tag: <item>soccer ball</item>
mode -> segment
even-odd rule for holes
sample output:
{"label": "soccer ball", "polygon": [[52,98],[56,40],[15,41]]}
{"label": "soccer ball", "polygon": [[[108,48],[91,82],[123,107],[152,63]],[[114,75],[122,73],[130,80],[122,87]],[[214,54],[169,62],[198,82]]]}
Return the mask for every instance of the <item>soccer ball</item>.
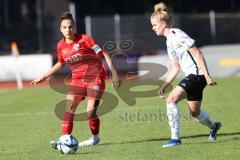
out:
{"label": "soccer ball", "polygon": [[65,155],[68,154],[72,154],[76,152],[78,148],[78,141],[73,135],[69,135],[65,134],[67,135],[63,135],[58,139],[58,143],[57,147],[60,152]]}

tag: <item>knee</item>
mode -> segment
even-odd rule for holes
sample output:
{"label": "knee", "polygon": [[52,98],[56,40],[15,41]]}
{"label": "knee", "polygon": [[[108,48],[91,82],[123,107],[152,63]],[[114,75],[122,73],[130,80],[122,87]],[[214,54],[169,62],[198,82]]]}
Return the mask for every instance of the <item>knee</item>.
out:
{"label": "knee", "polygon": [[97,115],[97,109],[99,105],[99,101],[98,100],[96,101],[95,102],[94,106],[90,106],[86,107],[88,108],[87,114],[86,114],[88,118],[95,118]]}
{"label": "knee", "polygon": [[76,109],[78,104],[77,105],[74,101],[70,100],[67,100],[66,103],[66,112],[74,113]]}
{"label": "knee", "polygon": [[200,110],[190,110],[191,115],[196,118],[197,117],[199,116],[200,112]]}
{"label": "knee", "polygon": [[168,96],[166,102],[167,104],[176,103],[176,101],[174,97],[172,96]]}
{"label": "knee", "polygon": [[91,111],[87,111],[86,115],[88,119],[95,118],[97,115],[96,110],[89,110]]}
{"label": "knee", "polygon": [[76,108],[72,105],[68,106],[67,105],[66,112],[72,113],[75,113]]}

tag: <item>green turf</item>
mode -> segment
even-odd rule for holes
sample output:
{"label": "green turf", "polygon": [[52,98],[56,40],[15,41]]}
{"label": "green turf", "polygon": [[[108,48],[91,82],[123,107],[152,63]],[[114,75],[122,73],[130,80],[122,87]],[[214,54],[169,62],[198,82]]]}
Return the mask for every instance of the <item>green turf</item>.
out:
{"label": "green turf", "polygon": [[[224,160],[229,159],[234,160],[240,160],[240,129],[239,125],[240,119],[240,104],[239,100],[240,86],[240,78],[223,78],[217,80],[219,86],[213,87],[206,87],[203,105],[205,109],[214,120],[220,120],[223,126],[216,141],[212,143],[208,142],[208,129],[197,122],[189,116],[186,102],[179,103],[182,116],[181,123],[181,133],[183,145],[176,147],[167,149],[163,149],[160,145],[165,144],[170,135],[167,122],[163,115],[166,111],[164,103],[158,97],[146,98],[138,98],[136,106],[129,106],[120,99],[118,106],[111,112],[101,117],[101,144],[92,147],[80,148],[75,155],[62,156],[57,150],[53,150],[49,145],[49,140],[59,138],[61,131],[61,121],[54,115],[54,108],[57,103],[65,98],[65,95],[56,92],[47,87],[40,87],[25,89],[22,91],[13,90],[0,92],[1,101],[0,102],[0,160],[34,160],[75,159],[90,160],[94,159],[111,160],[141,159],[172,160],[194,160],[199,159]],[[76,122],[73,133],[80,141],[91,137],[87,121]],[[110,83],[105,90],[116,95],[116,92],[111,89]],[[79,107],[79,113],[84,109],[85,103]]]}

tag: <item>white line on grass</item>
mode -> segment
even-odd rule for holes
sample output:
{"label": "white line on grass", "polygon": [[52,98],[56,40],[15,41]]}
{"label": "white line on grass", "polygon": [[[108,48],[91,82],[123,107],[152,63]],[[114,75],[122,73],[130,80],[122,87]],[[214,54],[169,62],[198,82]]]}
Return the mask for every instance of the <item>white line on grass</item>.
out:
{"label": "white line on grass", "polygon": [[0,118],[5,117],[18,117],[33,116],[40,116],[53,115],[53,113],[46,112],[42,112],[28,113],[24,112],[26,113],[14,113],[4,114],[0,114]]}

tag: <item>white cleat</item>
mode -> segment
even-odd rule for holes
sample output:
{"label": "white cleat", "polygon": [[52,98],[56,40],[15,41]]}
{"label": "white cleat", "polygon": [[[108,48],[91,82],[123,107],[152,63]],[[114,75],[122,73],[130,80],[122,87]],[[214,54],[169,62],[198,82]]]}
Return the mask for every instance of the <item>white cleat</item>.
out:
{"label": "white cleat", "polygon": [[83,141],[79,143],[79,147],[92,146],[98,144],[100,141],[100,137],[98,136],[92,136],[90,139]]}

